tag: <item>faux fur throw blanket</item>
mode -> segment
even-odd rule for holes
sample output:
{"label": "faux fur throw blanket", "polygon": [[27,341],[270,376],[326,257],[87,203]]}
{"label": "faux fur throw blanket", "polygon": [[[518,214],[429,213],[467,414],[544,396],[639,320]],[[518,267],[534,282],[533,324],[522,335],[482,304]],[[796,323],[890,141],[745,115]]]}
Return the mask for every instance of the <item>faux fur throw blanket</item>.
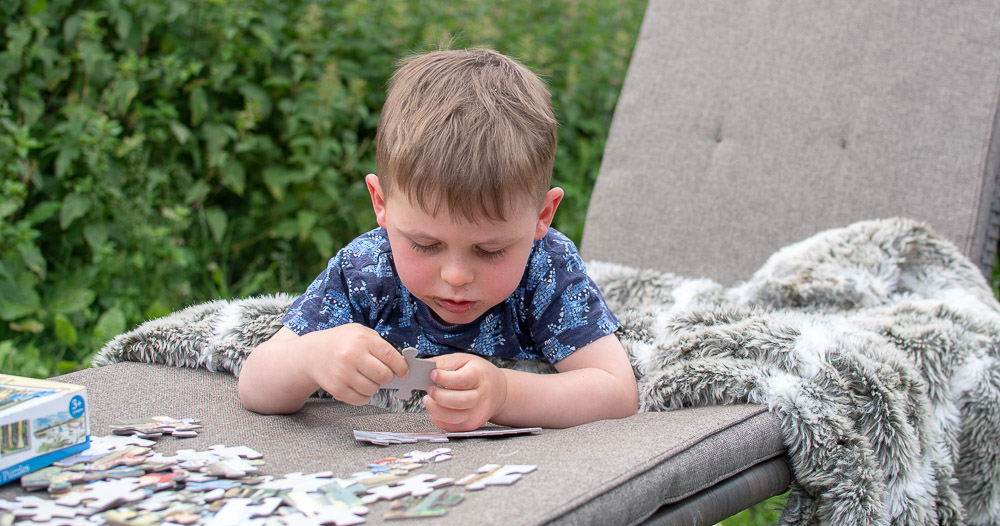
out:
{"label": "faux fur throw blanket", "polygon": [[[641,411],[663,411],[692,406],[746,402],[765,404],[779,417],[795,476],[782,520],[784,524],[1000,524],[1000,309],[980,271],[953,246],[919,223],[899,218],[858,223],[822,233],[778,251],[748,281],[728,289],[712,281],[591,261],[587,267],[624,325],[618,335],[631,357],[639,382]],[[145,324],[111,341],[92,362],[96,365],[128,360],[196,367],[237,374],[246,354],[280,328],[280,317],[294,297],[278,295],[199,304]],[[377,396],[372,403],[397,410],[419,410],[418,401],[400,405],[392,396]],[[544,370],[540,364],[509,363],[501,365]]]}

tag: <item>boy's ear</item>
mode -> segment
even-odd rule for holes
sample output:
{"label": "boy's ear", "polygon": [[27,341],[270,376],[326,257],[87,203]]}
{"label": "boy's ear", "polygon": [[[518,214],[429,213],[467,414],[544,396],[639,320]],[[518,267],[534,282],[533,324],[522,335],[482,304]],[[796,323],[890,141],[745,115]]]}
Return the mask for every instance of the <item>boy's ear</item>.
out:
{"label": "boy's ear", "polygon": [[558,187],[554,187],[548,191],[539,213],[534,240],[542,239],[546,234],[548,229],[551,225],[556,211],[564,195],[564,191]]}
{"label": "boy's ear", "polygon": [[385,204],[384,195],[381,188],[379,180],[376,174],[368,174],[365,179],[367,188],[371,197],[373,209],[379,226],[386,229],[385,212]]}

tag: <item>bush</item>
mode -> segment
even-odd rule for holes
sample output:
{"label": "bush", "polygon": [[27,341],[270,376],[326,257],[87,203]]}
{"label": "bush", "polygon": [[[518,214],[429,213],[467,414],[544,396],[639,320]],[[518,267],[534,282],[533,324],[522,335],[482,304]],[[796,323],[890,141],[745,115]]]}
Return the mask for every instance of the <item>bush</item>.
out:
{"label": "bush", "polygon": [[255,0],[29,0],[0,4],[0,20],[8,21],[0,36],[0,356],[0,371],[42,377],[79,368],[111,337],[143,321],[204,300],[304,289],[338,247],[374,225],[363,176],[375,171],[373,139],[387,79],[400,55],[444,46],[488,46],[517,57],[548,80],[561,126],[554,181],[568,192],[555,225],[578,241],[612,113],[646,2],[639,0],[438,2]]}

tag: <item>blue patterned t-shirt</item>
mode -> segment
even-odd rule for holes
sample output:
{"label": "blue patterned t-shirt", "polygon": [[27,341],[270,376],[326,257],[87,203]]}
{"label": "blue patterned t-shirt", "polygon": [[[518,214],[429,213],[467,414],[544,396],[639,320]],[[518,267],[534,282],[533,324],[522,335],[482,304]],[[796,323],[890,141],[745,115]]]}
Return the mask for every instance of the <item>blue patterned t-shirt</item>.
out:
{"label": "blue patterned t-shirt", "polygon": [[351,323],[359,323],[371,328],[398,348],[413,346],[423,357],[459,352],[521,360],[544,360],[555,363],[588,344],[617,330],[619,323],[586,271],[583,262],[571,240],[550,227],[546,236],[534,242],[523,277],[512,295],[469,324],[447,325],[437,320],[429,307],[410,293],[397,276],[387,235],[384,229],[378,228],[360,236],[341,250],[330,260],[327,268],[291,306],[281,321],[298,335]]}

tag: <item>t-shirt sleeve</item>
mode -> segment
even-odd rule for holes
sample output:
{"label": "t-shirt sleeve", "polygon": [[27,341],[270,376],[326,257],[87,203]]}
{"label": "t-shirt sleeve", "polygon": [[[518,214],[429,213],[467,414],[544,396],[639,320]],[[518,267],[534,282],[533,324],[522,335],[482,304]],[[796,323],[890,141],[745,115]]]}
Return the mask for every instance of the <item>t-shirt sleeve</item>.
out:
{"label": "t-shirt sleeve", "polygon": [[577,350],[615,331],[620,327],[620,323],[608,306],[594,281],[587,275],[584,263],[572,241],[556,231],[550,230],[543,244],[544,250],[536,250],[529,260],[529,282],[532,286],[533,292],[531,303],[532,337],[542,355],[552,364],[560,361]]}
{"label": "t-shirt sleeve", "polygon": [[300,336],[310,332],[326,329],[354,322],[357,317],[347,296],[348,288],[344,273],[344,255],[342,251],[330,260],[326,269],[312,282],[304,293],[294,301],[282,319],[284,325]]}

